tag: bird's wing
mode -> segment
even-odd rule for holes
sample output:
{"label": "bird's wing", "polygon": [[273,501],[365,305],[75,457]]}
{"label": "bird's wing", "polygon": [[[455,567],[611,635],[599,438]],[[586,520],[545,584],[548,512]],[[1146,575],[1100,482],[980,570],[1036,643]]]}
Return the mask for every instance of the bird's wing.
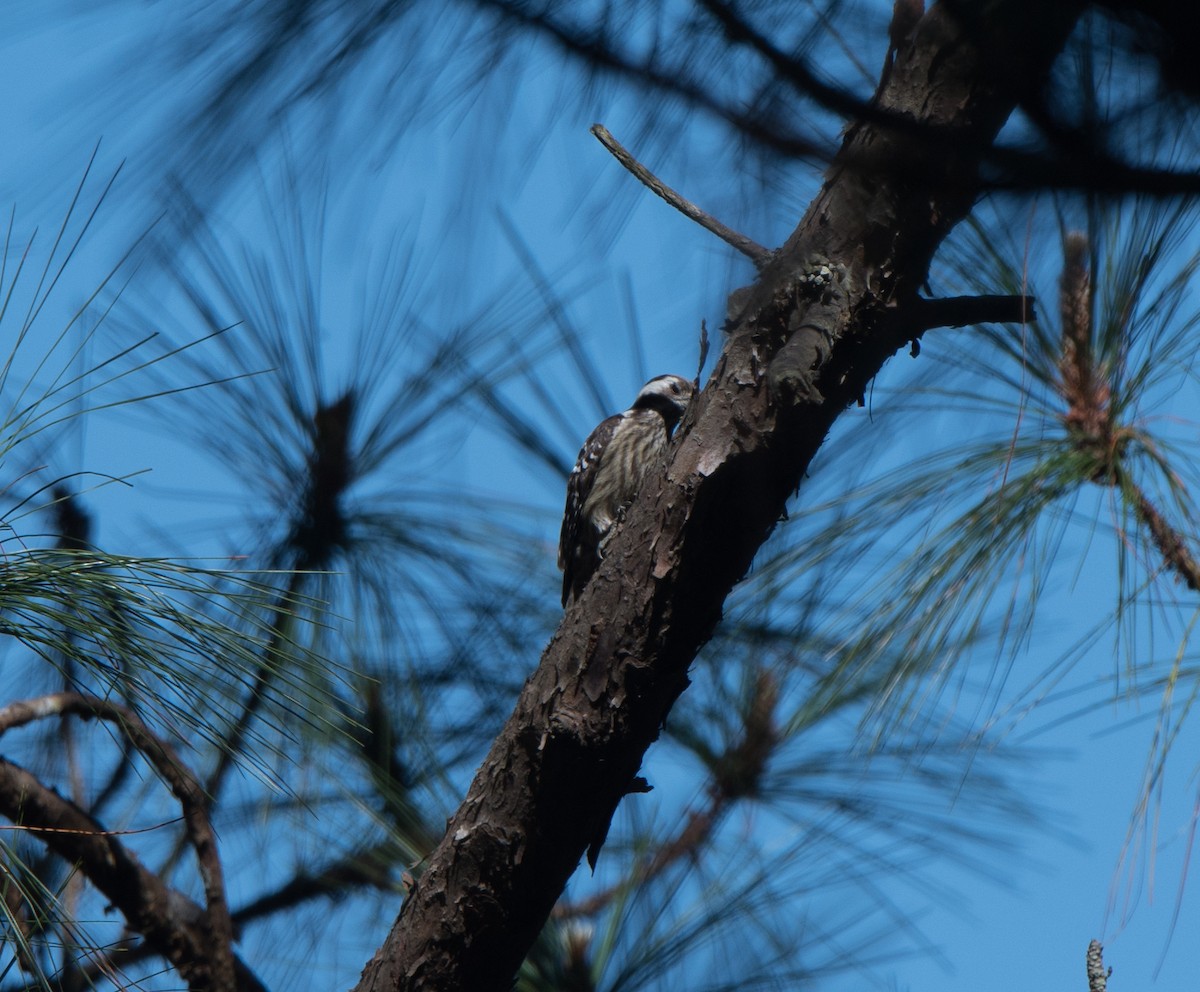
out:
{"label": "bird's wing", "polygon": [[590,434],[582,447],[567,484],[567,492],[558,551],[558,564],[564,573],[563,596],[564,604],[572,587],[576,554],[584,527],[583,508],[593,488],[604,453],[622,419],[622,414],[617,414],[602,421]]}

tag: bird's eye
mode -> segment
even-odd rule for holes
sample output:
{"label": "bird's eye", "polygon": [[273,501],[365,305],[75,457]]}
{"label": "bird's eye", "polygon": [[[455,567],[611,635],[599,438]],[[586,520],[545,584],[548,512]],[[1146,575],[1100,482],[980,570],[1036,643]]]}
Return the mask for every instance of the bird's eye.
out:
{"label": "bird's eye", "polygon": [[680,393],[680,386],[676,383],[672,383],[671,388],[673,393],[678,394]]}

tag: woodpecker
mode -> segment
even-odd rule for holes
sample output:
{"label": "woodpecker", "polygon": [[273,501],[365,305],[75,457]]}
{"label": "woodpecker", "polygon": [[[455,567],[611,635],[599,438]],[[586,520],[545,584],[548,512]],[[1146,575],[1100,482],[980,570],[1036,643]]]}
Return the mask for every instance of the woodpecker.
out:
{"label": "woodpecker", "polygon": [[568,480],[566,502],[558,552],[558,566],[563,572],[562,606],[581,592],[601,560],[608,537],[650,475],[693,394],[693,383],[677,375],[661,375],[644,384],[630,409],[606,419],[591,432],[583,446]]}

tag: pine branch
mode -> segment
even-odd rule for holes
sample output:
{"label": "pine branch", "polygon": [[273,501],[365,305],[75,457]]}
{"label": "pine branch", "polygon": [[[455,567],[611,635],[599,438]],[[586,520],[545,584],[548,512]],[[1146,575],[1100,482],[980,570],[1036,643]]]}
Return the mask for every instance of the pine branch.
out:
{"label": "pine branch", "polygon": [[217,851],[216,838],[209,819],[207,798],[199,783],[167,743],[153,734],[132,710],[110,701],[73,692],[63,692],[9,704],[0,709],[0,734],[36,720],[73,715],[86,719],[102,719],[116,726],[131,745],[149,761],[180,802],[188,835],[196,852],[207,903],[207,923],[212,989],[235,988],[233,956],[233,929],[225,894],[222,865]]}
{"label": "pine branch", "polygon": [[219,745],[216,763],[205,782],[204,789],[211,796],[218,796],[235,761],[242,751],[251,726],[266,702],[271,685],[280,667],[280,657],[287,640],[286,628],[294,616],[292,607],[297,601],[306,572],[298,568],[290,573],[286,589],[281,592],[272,606],[268,640],[254,669],[251,686],[232,725],[227,731]]}
{"label": "pine branch", "polygon": [[745,255],[760,269],[772,258],[772,252],[746,236],[735,231],[685,198],[663,182],[627,151],[603,125],[596,123],[590,128],[591,132],[618,161],[646,187],[677,210]]}
{"label": "pine branch", "polygon": [[30,772],[0,757],[0,813],[69,863],[78,866],[96,888],[121,912],[132,929],[142,934],[158,953],[171,962],[194,992],[265,992],[265,986],[234,956],[232,980],[220,984],[213,970],[212,942],[204,910],[149,871],[119,840],[79,808],[39,782]]}
{"label": "pine branch", "polygon": [[1164,565],[1169,569],[1194,592],[1200,592],[1200,565],[1193,556],[1184,537],[1172,526],[1150,498],[1130,477],[1128,473],[1118,468],[1113,477],[1113,482],[1131,501],[1136,517],[1149,530],[1152,540],[1162,557]]}
{"label": "pine branch", "polygon": [[[735,295],[723,351],[712,380],[690,410],[661,485],[642,493],[631,507],[594,578],[570,607],[422,874],[384,944],[365,969],[358,990],[462,988],[484,991],[506,988],[590,843],[603,835],[621,798],[635,788],[643,757],[688,681],[688,667],[720,618],[726,597],[746,572],[840,413],[857,398],[895,350],[892,336],[870,336],[882,302],[911,295],[925,282],[933,253],[949,232],[974,207],[980,164],[1018,101],[1041,84],[1082,8],[1079,4],[1034,5],[1025,0],[1003,0],[988,6],[988,51],[981,51],[956,21],[951,4],[937,4],[925,15],[877,96],[879,108],[956,137],[956,155],[931,154],[928,146],[897,130],[854,124],[808,213],[753,286]],[[770,390],[771,364],[799,340],[797,375],[810,377],[814,388],[789,403]]]}
{"label": "pine branch", "polygon": [[1200,568],[1183,535],[1175,529],[1125,467],[1121,455],[1134,431],[1115,422],[1112,404],[1113,387],[1110,383],[1110,370],[1095,354],[1091,280],[1088,268],[1089,240],[1084,233],[1074,232],[1065,237],[1064,264],[1060,284],[1061,355],[1058,362],[1058,389],[1067,408],[1062,418],[1073,446],[1094,464],[1090,480],[1100,485],[1115,487],[1130,504],[1137,520],[1149,530],[1153,543],[1161,555],[1165,566],[1176,574],[1193,591],[1200,592]]}
{"label": "pine branch", "polygon": [[944,327],[956,328],[988,323],[1026,323],[1036,321],[1036,302],[1033,297],[1022,295],[979,295],[916,300],[901,309],[902,318],[919,332]]}

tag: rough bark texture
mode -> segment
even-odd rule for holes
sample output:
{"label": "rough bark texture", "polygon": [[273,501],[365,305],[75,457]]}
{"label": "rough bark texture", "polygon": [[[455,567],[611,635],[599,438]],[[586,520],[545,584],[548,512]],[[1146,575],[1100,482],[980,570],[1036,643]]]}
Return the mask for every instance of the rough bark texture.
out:
{"label": "rough bark texture", "polygon": [[909,123],[904,126],[853,125],[809,212],[754,285],[731,296],[727,341],[712,378],[685,419],[661,488],[643,494],[632,508],[595,578],[566,615],[403,908],[387,940],[364,971],[359,990],[482,991],[509,989],[513,975],[583,854],[601,843],[621,797],[637,789],[636,772],[676,698],[688,685],[687,668],[720,619],[724,600],[774,526],[837,415],[858,398],[886,359],[914,335],[904,320],[939,243],[974,204],[979,158],[1022,97],[1038,87],[1080,12],[1075,4],[998,0],[963,7],[977,23],[964,25],[945,2],[928,11],[898,50],[876,105]]}

